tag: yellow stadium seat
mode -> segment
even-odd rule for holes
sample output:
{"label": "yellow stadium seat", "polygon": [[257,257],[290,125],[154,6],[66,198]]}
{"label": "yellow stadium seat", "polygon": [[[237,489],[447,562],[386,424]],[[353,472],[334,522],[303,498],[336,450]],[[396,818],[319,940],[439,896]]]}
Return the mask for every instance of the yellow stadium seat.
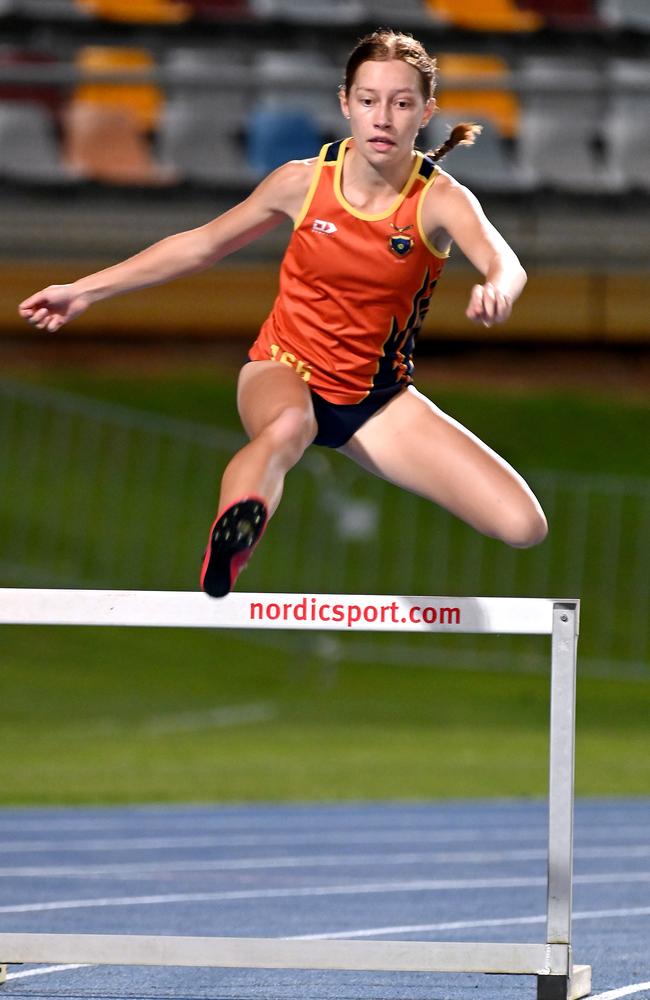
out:
{"label": "yellow stadium seat", "polygon": [[[512,138],[517,134],[520,115],[519,98],[508,88],[509,68],[505,61],[495,56],[458,53],[443,53],[438,56],[437,61],[441,88],[437,100],[440,110],[451,117],[456,110],[465,114],[471,112],[477,117],[490,119],[504,138]],[[483,84],[480,89],[467,86],[470,82]]]}
{"label": "yellow stadium seat", "polygon": [[76,0],[77,5],[82,9],[84,13],[108,20],[138,23],[179,23],[186,20],[191,16],[192,10],[191,5],[181,0]]}
{"label": "yellow stadium seat", "polygon": [[146,81],[140,83],[129,80],[110,82],[94,81],[92,76],[112,74],[118,77],[122,74],[128,74],[130,78],[135,74],[149,74],[155,65],[152,55],[145,49],[105,46],[88,46],[78,50],[76,64],[85,81],[76,87],[72,100],[127,110],[143,131],[151,131],[157,127],[165,97],[156,84]]}
{"label": "yellow stadium seat", "polygon": [[535,31],[544,25],[543,18],[531,11],[523,11],[516,6],[514,0],[425,0],[434,15],[462,28],[477,31]]}

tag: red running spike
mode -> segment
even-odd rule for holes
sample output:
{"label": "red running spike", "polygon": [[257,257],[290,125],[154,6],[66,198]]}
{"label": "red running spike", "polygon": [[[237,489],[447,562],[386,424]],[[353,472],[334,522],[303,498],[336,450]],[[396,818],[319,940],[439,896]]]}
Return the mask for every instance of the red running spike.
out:
{"label": "red running spike", "polygon": [[256,497],[247,497],[233,504],[218,516],[211,528],[209,539],[202,566],[200,581],[201,588],[211,597],[222,597],[228,594],[233,587],[238,576],[248,561],[265,528],[268,517],[268,513],[264,501]]}

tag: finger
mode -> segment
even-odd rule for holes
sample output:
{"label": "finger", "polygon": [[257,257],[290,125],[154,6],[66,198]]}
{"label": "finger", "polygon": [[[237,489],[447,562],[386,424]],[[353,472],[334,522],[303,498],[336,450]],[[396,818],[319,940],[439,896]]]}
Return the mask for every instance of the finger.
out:
{"label": "finger", "polygon": [[30,313],[42,302],[41,294],[31,296],[24,300],[19,304],[18,309],[21,314]]}
{"label": "finger", "polygon": [[465,314],[471,319],[481,319],[483,312],[483,287],[480,285],[475,285],[472,289],[468,306]]}
{"label": "finger", "polygon": [[483,287],[483,305],[484,321],[494,322],[497,306],[496,292],[493,285],[488,282]]}
{"label": "finger", "polygon": [[43,307],[36,310],[32,315],[30,321],[37,326],[41,324],[49,315],[49,309]]}
{"label": "finger", "polygon": [[510,297],[502,293],[497,293],[496,306],[495,320],[499,322],[504,322],[510,316],[512,309],[512,303]]}
{"label": "finger", "polygon": [[58,329],[61,324],[59,319],[56,317],[54,317],[49,319],[45,324],[45,328],[49,332],[54,332]]}

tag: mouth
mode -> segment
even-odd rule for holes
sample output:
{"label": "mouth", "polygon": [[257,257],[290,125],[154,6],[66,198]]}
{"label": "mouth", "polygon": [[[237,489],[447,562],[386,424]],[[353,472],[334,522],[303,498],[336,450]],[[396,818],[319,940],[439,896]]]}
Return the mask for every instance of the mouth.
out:
{"label": "mouth", "polygon": [[369,140],[369,143],[378,150],[383,151],[393,148],[396,144],[394,141],[387,137],[382,136],[378,136]]}

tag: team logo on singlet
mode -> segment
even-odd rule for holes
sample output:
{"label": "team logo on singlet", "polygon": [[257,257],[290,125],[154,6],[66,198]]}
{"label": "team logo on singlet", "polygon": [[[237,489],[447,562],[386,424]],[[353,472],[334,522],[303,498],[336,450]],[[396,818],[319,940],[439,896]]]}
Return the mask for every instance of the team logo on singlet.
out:
{"label": "team logo on singlet", "polygon": [[315,219],[312,226],[312,231],[327,234],[332,234],[336,232],[338,227],[333,223],[325,220]]}
{"label": "team logo on singlet", "polygon": [[412,237],[403,235],[407,230],[412,229],[412,225],[402,227],[398,227],[391,223],[392,228],[396,230],[397,234],[390,236],[388,242],[390,250],[398,257],[404,257],[411,251],[414,245],[414,241]]}

